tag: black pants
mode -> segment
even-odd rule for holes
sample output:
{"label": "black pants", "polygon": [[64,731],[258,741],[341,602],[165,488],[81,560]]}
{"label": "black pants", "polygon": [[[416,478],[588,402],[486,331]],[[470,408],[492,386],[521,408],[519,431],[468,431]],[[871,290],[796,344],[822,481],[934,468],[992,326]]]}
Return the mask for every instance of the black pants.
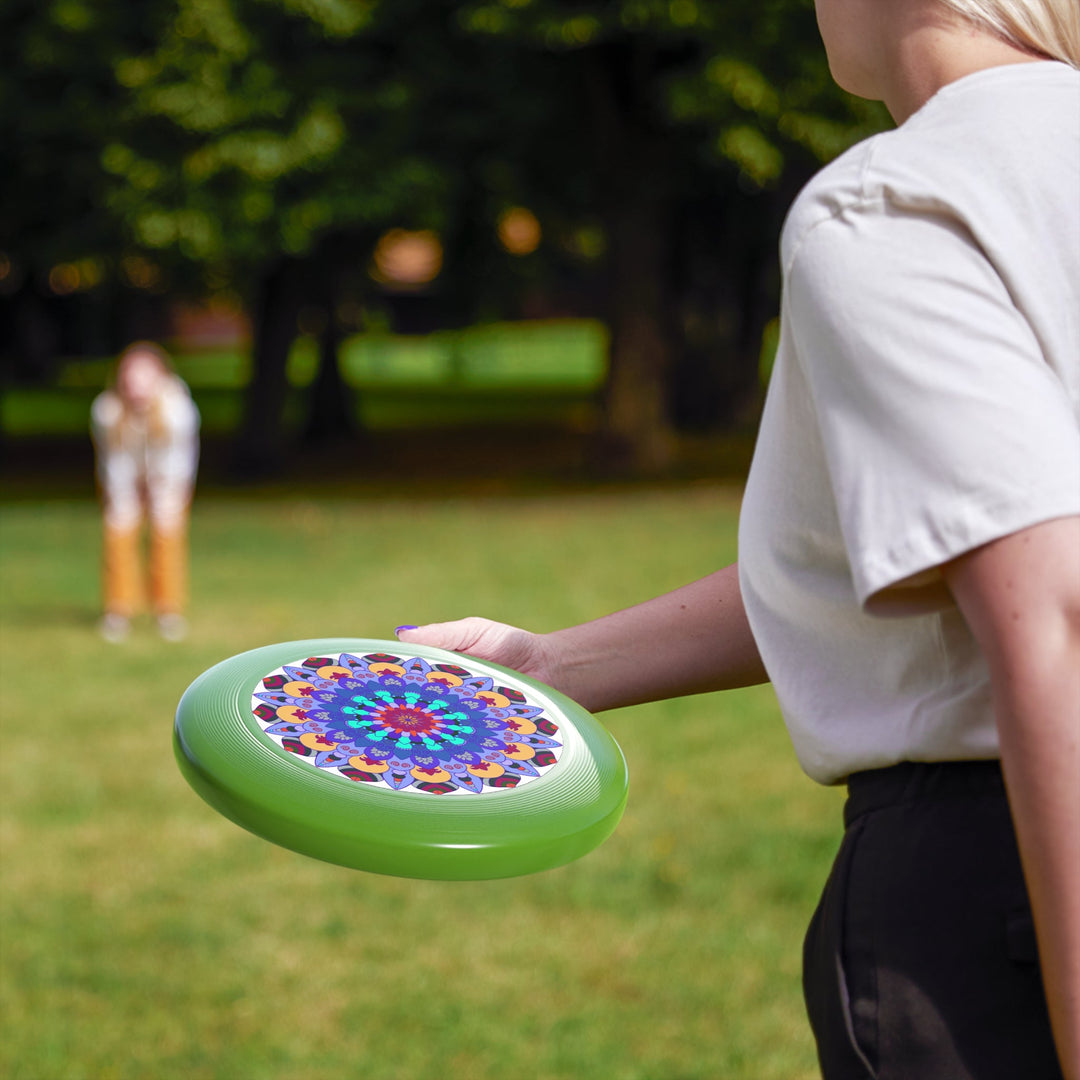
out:
{"label": "black pants", "polygon": [[1061,1080],[1040,977],[1032,919],[1000,768],[997,762],[959,762],[936,764],[907,764],[854,775],[849,782],[844,839],[806,938],[804,949],[804,991],[825,1080]]}

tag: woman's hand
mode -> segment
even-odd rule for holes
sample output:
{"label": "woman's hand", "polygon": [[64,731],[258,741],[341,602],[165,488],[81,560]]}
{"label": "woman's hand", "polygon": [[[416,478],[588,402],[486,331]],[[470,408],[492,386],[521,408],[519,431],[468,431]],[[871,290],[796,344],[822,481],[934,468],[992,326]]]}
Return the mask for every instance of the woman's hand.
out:
{"label": "woman's hand", "polygon": [[557,688],[558,672],[544,637],[513,626],[478,617],[469,617],[460,620],[399,629],[398,638],[405,643],[426,645],[466,654],[510,668]]}

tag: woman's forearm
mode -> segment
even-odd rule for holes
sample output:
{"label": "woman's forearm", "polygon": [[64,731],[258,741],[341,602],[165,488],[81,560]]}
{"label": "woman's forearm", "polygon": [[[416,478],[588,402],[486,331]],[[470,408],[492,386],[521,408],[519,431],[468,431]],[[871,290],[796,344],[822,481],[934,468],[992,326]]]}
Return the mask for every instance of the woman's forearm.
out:
{"label": "woman's forearm", "polygon": [[547,655],[553,684],[593,712],[670,697],[749,685],[768,681],[748,623],[739,587],[737,563],[664,595],[587,623],[540,636]]}
{"label": "woman's forearm", "polygon": [[984,654],[990,671],[1002,762],[1036,927],[1043,979],[1055,1037],[1066,1080],[1080,1080],[1080,517],[1057,519],[1014,534],[962,557],[945,570],[947,580]]}
{"label": "woman's forearm", "polygon": [[1003,767],[1037,932],[1042,973],[1055,1036],[1067,1080],[1080,1080],[1080,641],[1071,648],[1071,658],[1053,656],[1044,661],[1045,673],[1036,681],[1028,680],[1019,693],[1005,688],[995,695]]}

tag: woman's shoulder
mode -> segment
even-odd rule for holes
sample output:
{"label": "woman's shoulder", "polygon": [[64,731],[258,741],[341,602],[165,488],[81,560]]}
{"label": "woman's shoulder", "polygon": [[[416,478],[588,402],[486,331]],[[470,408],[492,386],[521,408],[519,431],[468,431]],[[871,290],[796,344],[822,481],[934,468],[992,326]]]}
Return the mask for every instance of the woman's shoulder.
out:
{"label": "woman's shoulder", "polygon": [[114,427],[122,418],[124,410],[118,394],[113,389],[106,389],[97,395],[94,399],[91,406],[91,421],[94,426],[102,429]]}
{"label": "woman's shoulder", "polygon": [[171,375],[163,386],[158,403],[162,418],[171,428],[185,428],[198,423],[198,411],[187,385],[179,376]]}
{"label": "woman's shoulder", "polygon": [[1074,135],[1080,127],[1080,73],[1064,64],[1047,62],[982,70],[946,86],[900,127],[874,136],[852,147],[813,177],[794,202],[786,220],[782,239],[783,265],[788,268],[807,237],[823,223],[854,214],[934,214],[952,218],[974,235],[999,229],[1010,215],[1023,216],[1029,225],[1049,211],[1064,226],[1077,217],[1075,193],[1080,187],[1080,143]]}
{"label": "woman's shoulder", "polygon": [[881,143],[894,136],[897,132],[883,132],[856,144],[824,167],[804,186],[788,211],[781,235],[782,267],[789,268],[804,240],[817,226],[839,217],[849,210],[865,201],[867,175]]}

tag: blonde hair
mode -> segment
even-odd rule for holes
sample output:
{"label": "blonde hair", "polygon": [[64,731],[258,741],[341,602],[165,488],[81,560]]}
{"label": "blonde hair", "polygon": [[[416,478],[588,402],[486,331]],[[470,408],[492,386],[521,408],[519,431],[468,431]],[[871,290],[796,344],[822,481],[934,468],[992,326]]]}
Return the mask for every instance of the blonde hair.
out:
{"label": "blonde hair", "polygon": [[1080,68],[1080,4],[1075,0],[940,0],[944,5],[963,17],[985,27],[1019,48]]}

